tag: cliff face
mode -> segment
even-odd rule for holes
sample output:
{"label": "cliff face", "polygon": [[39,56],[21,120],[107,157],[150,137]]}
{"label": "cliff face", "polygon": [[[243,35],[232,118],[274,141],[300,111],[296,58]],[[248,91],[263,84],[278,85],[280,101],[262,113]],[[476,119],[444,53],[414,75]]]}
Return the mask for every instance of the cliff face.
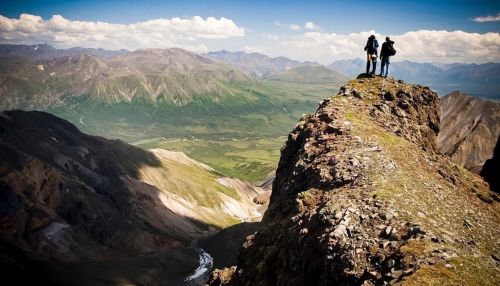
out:
{"label": "cliff face", "polygon": [[500,277],[495,269],[500,248],[494,243],[500,234],[498,227],[500,220],[498,198],[479,177],[455,165],[446,157],[439,154],[435,139],[439,130],[439,97],[428,88],[376,77],[352,80],[342,87],[339,94],[322,102],[315,114],[304,116],[290,134],[282,152],[273,187],[269,208],[258,231],[248,237],[243,246],[236,266],[214,271],[210,284],[215,285],[377,285],[400,283],[407,285],[466,284],[494,285]]}
{"label": "cliff face", "polygon": [[479,173],[481,170],[485,161],[492,157],[494,148],[500,133],[500,103],[466,95],[466,94],[456,91],[446,96],[441,99],[441,131],[438,137],[438,146],[441,151],[451,157],[453,162],[466,168],[475,173]]}

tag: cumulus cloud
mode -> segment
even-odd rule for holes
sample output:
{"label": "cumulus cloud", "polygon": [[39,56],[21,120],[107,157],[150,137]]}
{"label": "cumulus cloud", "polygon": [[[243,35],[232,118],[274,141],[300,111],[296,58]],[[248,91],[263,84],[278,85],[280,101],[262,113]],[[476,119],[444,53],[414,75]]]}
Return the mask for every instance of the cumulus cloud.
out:
{"label": "cumulus cloud", "polygon": [[320,30],[319,26],[317,25],[313,22],[306,22],[304,26],[305,29],[312,30]]}
{"label": "cumulus cloud", "polygon": [[[500,34],[492,32],[483,34],[453,31],[418,30],[409,32],[399,35],[391,35],[391,39],[395,41],[395,46],[397,53],[395,60],[408,60],[420,62],[439,62],[443,63],[462,62],[466,63],[491,61],[500,62]],[[286,39],[277,41],[276,51],[286,52],[287,56],[302,60],[313,60],[325,63],[340,59],[363,58],[365,53],[363,49],[369,36],[375,34],[381,46],[385,36],[373,31],[346,34],[326,33],[315,31],[311,31]]]}
{"label": "cumulus cloud", "polygon": [[[247,38],[241,39],[248,31],[234,23],[231,19],[210,17],[204,18],[197,16],[189,18],[156,19],[130,24],[117,24],[113,23],[69,20],[57,14],[48,19],[23,13],[18,19],[10,19],[0,15],[0,43],[26,44],[46,43],[65,48],[75,46],[114,49],[122,49],[179,47],[196,52],[207,52],[209,47],[225,48],[231,46],[249,51],[265,52],[274,56],[285,56],[301,60],[313,60],[326,64],[339,59],[365,58],[363,48],[369,35],[375,34],[381,43],[385,36],[373,31],[345,34],[323,32],[314,22],[307,22],[303,25],[283,24],[276,21],[275,26],[295,29],[299,31],[292,36],[269,34],[260,34],[261,42],[250,42]],[[407,32],[399,35],[389,35],[396,43],[397,54],[394,60],[408,60],[422,62],[437,62],[444,63],[461,62],[465,63],[500,62],[500,33],[494,32],[480,34],[457,31],[420,30]]]}
{"label": "cumulus cloud", "polygon": [[485,16],[480,16],[473,19],[473,21],[478,22],[495,22],[500,21],[500,13],[496,13],[498,14],[495,16],[489,16],[491,15]]}
{"label": "cumulus cloud", "polygon": [[[291,24],[287,26],[290,30],[296,31],[305,30],[320,30],[319,26],[313,22],[309,21],[302,26],[298,24]],[[281,27],[285,26],[283,25],[279,22],[276,21],[275,24],[280,27]]]}
{"label": "cumulus cloud", "polygon": [[82,21],[69,20],[60,15],[55,15],[46,20],[39,16],[27,14],[21,14],[19,19],[11,19],[0,15],[0,41],[4,43],[27,44],[44,42],[61,47],[71,47],[75,46],[90,47],[99,47],[111,49],[119,49],[124,48],[128,49],[176,46],[205,53],[206,47],[200,40],[225,39],[235,37],[241,37],[245,35],[245,29],[237,25],[230,19],[222,17],[218,19],[212,17],[204,18],[197,16],[187,18],[155,19],[126,25],[102,22]]}

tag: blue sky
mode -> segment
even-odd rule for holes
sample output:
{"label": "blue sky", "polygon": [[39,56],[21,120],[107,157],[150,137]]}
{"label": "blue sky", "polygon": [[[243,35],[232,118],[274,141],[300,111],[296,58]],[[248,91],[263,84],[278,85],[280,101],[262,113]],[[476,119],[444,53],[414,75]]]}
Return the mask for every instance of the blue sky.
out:
{"label": "blue sky", "polygon": [[346,33],[363,30],[382,30],[387,33],[402,33],[410,30],[431,29],[461,30],[469,32],[479,32],[500,31],[500,22],[480,23],[472,21],[475,16],[494,15],[500,12],[500,1],[450,1],[400,1],[389,0],[381,1],[266,1],[223,1],[219,0],[205,1],[171,1],[167,0],[159,1],[146,0],[140,1],[105,1],[85,0],[68,1],[40,0],[36,1],[2,0],[0,4],[1,14],[10,18],[17,18],[22,12],[49,18],[56,13],[73,20],[102,21],[127,24],[157,18],[186,17],[198,15],[204,17],[210,16],[231,18],[241,25],[260,31],[268,30],[270,25],[276,20],[285,23],[315,21],[321,26],[340,33]]}
{"label": "blue sky", "polygon": [[[204,19],[210,17],[230,19],[237,27],[244,29],[244,35],[238,32],[227,33],[225,37],[206,37],[189,33],[195,38],[190,38],[185,35],[171,37],[163,42],[167,46],[175,45],[197,51],[220,49],[258,51],[274,56],[283,55],[303,60],[315,60],[323,62],[338,58],[346,58],[358,54],[344,53],[348,46],[345,42],[359,43],[367,31],[383,37],[385,35],[400,36],[403,41],[414,39],[405,33],[417,31],[463,31],[470,35],[490,33],[488,46],[491,51],[484,56],[484,61],[495,60],[498,55],[497,39],[500,28],[500,21],[494,19],[500,11],[500,1],[331,1],[233,1],[97,1],[23,1],[1,0],[0,5],[0,15],[7,19],[19,19],[21,13],[39,16],[46,22],[54,15],[60,15],[69,21],[100,22],[126,25],[156,19],[171,19],[177,17],[184,19],[200,16]],[[12,30],[7,31],[0,26],[0,41],[6,43],[33,43],[37,41],[36,37],[16,37]],[[61,47],[79,44],[75,41],[63,42],[67,35],[61,35],[57,30],[38,39]],[[102,40],[103,48],[118,48],[119,44],[131,49],[144,47],[137,44],[120,43]],[[463,62],[482,62],[480,58],[473,59],[459,51],[450,51],[448,55],[463,58]],[[318,46],[324,44],[326,49],[317,51],[304,47],[311,38],[318,42]],[[95,39],[105,39],[106,35],[93,35],[93,41],[82,41],[82,46],[95,46],[100,43]],[[421,61],[433,61],[422,58],[413,51],[402,54]],[[283,48],[288,45],[302,47],[302,50],[283,52]],[[492,16],[493,20],[480,22],[472,20],[481,16]],[[455,41],[461,34],[438,34]],[[154,39],[147,42],[156,47],[162,44]],[[419,38],[433,39],[428,32]],[[477,49],[483,47],[474,45],[463,47]],[[464,37],[464,42],[473,40],[473,37]],[[348,39],[344,37],[353,33],[357,35]],[[305,28],[307,22],[314,23],[309,25],[312,29]],[[314,55],[307,55],[307,51],[314,51]],[[445,53],[438,52],[436,57]]]}

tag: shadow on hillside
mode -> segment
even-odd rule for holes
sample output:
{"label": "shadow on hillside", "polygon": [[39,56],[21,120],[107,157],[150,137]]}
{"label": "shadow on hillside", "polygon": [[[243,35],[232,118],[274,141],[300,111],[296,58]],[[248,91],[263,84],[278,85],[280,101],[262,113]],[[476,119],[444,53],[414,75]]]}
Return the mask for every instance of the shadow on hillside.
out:
{"label": "shadow on hillside", "polygon": [[[131,193],[122,178],[127,177],[139,179],[141,166],[159,167],[162,163],[151,153],[118,140],[110,140],[81,133],[75,126],[64,120],[43,112],[8,111],[0,113],[0,207],[0,271],[4,281],[33,282],[40,284],[83,285],[113,285],[126,283],[178,285],[198,266],[198,251],[189,245],[194,237],[164,231],[181,229],[192,224],[198,230],[204,231],[215,227],[193,219],[176,215],[161,202],[158,190],[153,187]],[[68,225],[67,230],[44,236],[43,232],[53,223]],[[73,257],[62,262],[57,258],[61,254],[50,248],[57,244],[66,243],[64,257]],[[161,221],[166,218],[178,226],[170,228]],[[40,244],[48,245],[40,250]],[[38,226],[32,228],[35,221]]]}
{"label": "shadow on hillside", "polygon": [[213,235],[199,241],[199,246],[209,253],[214,258],[214,268],[218,268],[221,269],[225,267],[229,267],[237,264],[237,257],[244,242],[246,237],[252,234],[259,228],[259,222],[244,222],[239,224],[228,227]]}

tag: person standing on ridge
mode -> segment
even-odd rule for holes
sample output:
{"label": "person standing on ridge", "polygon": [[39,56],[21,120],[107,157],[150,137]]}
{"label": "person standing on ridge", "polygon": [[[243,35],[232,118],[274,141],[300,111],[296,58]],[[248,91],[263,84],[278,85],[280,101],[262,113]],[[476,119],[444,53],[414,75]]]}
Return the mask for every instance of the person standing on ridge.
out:
{"label": "person standing on ridge", "polygon": [[379,46],[377,41],[374,35],[371,35],[368,39],[368,40],[364,49],[367,53],[367,57],[366,74],[368,74],[370,69],[370,61],[372,64],[372,70],[371,74],[375,74],[377,60],[377,56],[378,54],[377,50]]}
{"label": "person standing on ridge", "polygon": [[[394,42],[387,36],[385,41],[382,45],[380,56],[381,62],[381,70],[379,76],[382,76],[387,77],[389,69],[390,60],[390,56],[394,56],[396,53],[396,51],[393,46]],[[385,75],[384,72],[384,67],[386,67],[385,70]]]}

